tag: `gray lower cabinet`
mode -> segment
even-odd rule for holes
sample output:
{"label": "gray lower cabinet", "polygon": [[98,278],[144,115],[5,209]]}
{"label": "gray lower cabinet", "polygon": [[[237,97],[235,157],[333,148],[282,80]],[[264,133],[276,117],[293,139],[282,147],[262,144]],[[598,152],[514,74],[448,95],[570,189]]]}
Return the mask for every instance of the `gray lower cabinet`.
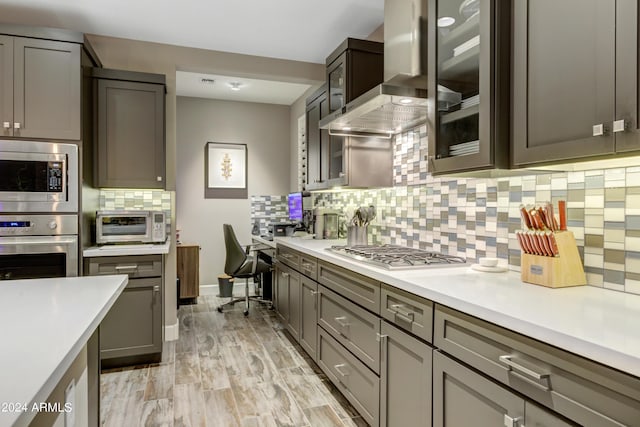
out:
{"label": "gray lower cabinet", "polygon": [[165,77],[161,75],[101,69],[93,69],[92,74],[94,81],[95,112],[96,168],[96,187],[134,188],[165,188]]}
{"label": "gray lower cabinet", "polygon": [[[473,317],[437,304],[434,322],[434,346],[499,383],[567,418],[582,425],[604,427],[640,425],[640,379],[626,374]],[[437,379],[434,372],[434,384]]]}
{"label": "gray lower cabinet", "polygon": [[85,259],[85,275],[125,274],[129,275],[129,282],[100,325],[100,355],[103,366],[113,366],[156,361],[160,360],[163,337],[163,260],[162,255],[139,255],[131,256],[98,257]]}
{"label": "gray lower cabinet", "polygon": [[517,394],[499,385],[466,367],[439,351],[435,351],[433,355],[433,427],[457,426],[492,427],[500,426],[511,427],[568,427],[572,425],[555,415],[546,411],[524,399]]}
{"label": "gray lower cabinet", "polygon": [[318,328],[318,353],[317,362],[319,366],[370,426],[379,426],[380,387],[380,381],[379,377],[322,328]]}
{"label": "gray lower cabinet", "polygon": [[276,263],[276,292],[277,300],[276,307],[278,315],[286,328],[293,336],[297,340],[299,340],[300,328],[300,274],[296,271],[280,262]]}
{"label": "gray lower cabinet", "polygon": [[81,44],[35,38],[0,35],[0,126],[0,135],[6,137],[81,140]]}
{"label": "gray lower cabinet", "polygon": [[431,425],[432,379],[432,347],[405,332],[383,321],[381,327],[381,357],[380,380],[380,427],[408,426],[426,426]]}
{"label": "gray lower cabinet", "polygon": [[317,333],[318,311],[318,283],[301,274],[300,279],[300,321],[301,321],[299,337],[299,342],[302,347],[314,361],[317,360]]}

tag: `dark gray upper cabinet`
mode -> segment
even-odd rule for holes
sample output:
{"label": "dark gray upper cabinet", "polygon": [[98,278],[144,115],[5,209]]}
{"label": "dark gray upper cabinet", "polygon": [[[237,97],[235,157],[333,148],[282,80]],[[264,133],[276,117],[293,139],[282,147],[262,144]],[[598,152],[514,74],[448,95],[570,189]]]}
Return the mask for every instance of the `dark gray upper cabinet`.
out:
{"label": "dark gray upper cabinet", "polygon": [[428,90],[431,95],[427,122],[429,151],[429,171],[435,175],[440,174],[499,168],[507,168],[509,164],[509,46],[510,2],[491,0],[456,2],[445,0],[429,0],[428,21]]}
{"label": "dark gray upper cabinet", "polygon": [[305,190],[320,188],[327,179],[328,159],[327,155],[329,144],[329,138],[328,131],[319,128],[319,122],[328,112],[328,105],[326,85],[322,85],[306,102],[307,166],[305,184]]}
{"label": "dark gray upper cabinet", "polygon": [[96,135],[96,181],[98,187],[143,188],[165,188],[165,77],[161,75],[113,70],[93,69],[96,105],[94,114],[95,120],[94,126]]}
{"label": "dark gray upper cabinet", "polygon": [[2,136],[7,137],[51,139],[81,140],[81,135],[81,48],[81,44],[24,37],[0,36],[0,118],[2,126]]}
{"label": "dark gray upper cabinet", "polygon": [[335,49],[326,59],[326,65],[327,69],[326,76],[329,105],[329,112],[340,110],[346,104],[373,87],[383,81],[383,65],[384,43],[348,38]]}
{"label": "dark gray upper cabinet", "polygon": [[638,4],[634,1],[573,0],[560,2],[548,0],[527,0],[514,2],[513,27],[513,166],[524,166],[573,160],[583,158],[606,157],[618,153],[640,149],[638,136]]}

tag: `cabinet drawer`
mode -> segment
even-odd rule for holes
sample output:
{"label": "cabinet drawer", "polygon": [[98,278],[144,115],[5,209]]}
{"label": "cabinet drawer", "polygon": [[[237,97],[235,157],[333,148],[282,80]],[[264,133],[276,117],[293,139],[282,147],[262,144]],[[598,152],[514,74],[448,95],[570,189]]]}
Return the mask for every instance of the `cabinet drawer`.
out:
{"label": "cabinet drawer", "polygon": [[413,295],[407,292],[397,289],[382,283],[381,292],[381,316],[397,326],[408,331],[430,343],[432,342],[433,308],[433,302]]}
{"label": "cabinet drawer", "polygon": [[368,368],[321,328],[319,328],[318,341],[318,363],[322,370],[356,409],[367,423],[371,426],[379,426],[379,377],[372,372]]}
{"label": "cabinet drawer", "polygon": [[380,370],[380,345],[378,337],[380,332],[380,319],[375,315],[361,308],[323,286],[320,286],[318,317],[318,323],[337,340],[369,367],[378,374]]}
{"label": "cabinet drawer", "polygon": [[287,247],[281,245],[277,245],[276,252],[278,261],[279,261],[297,270],[301,269],[300,268],[300,254],[296,251]]}
{"label": "cabinet drawer", "polygon": [[88,265],[88,275],[102,275],[127,274],[131,278],[156,277],[162,276],[162,255],[137,255],[135,256],[125,256],[103,257],[89,258]]}
{"label": "cabinet drawer", "polygon": [[377,315],[380,311],[380,285],[377,281],[318,259],[318,282],[335,292],[356,303]]}
{"label": "cabinet drawer", "polygon": [[300,262],[299,267],[299,271],[313,280],[317,280],[317,259],[300,253],[299,258]]}
{"label": "cabinet drawer", "polygon": [[434,335],[435,346],[491,377],[574,421],[584,425],[612,426],[627,425],[636,425],[640,419],[640,379],[631,376],[492,324],[438,305],[435,312]]}

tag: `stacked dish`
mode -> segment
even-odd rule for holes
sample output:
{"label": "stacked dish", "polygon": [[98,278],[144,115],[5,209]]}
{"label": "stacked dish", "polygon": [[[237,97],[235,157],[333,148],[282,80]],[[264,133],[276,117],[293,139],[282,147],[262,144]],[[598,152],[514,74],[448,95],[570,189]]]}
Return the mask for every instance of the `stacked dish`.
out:
{"label": "stacked dish", "polygon": [[465,109],[479,104],[479,94],[474,96],[473,96],[463,99],[461,103],[461,109]]}
{"label": "stacked dish", "polygon": [[474,140],[476,141],[471,141],[463,143],[453,145],[449,147],[449,151],[451,156],[459,156],[478,153],[479,151],[479,140]]}
{"label": "stacked dish", "polygon": [[479,45],[480,41],[480,37],[481,36],[477,35],[476,36],[472,38],[461,44],[453,49],[453,56],[455,57],[465,52],[474,47]]}

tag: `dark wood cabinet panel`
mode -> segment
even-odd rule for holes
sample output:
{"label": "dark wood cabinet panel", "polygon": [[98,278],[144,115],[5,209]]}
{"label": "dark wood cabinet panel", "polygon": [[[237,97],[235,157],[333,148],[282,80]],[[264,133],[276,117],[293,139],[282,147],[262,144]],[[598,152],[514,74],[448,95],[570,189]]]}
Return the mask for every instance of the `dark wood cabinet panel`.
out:
{"label": "dark wood cabinet panel", "polygon": [[2,126],[2,135],[8,137],[81,140],[81,65],[80,58],[81,44],[22,37],[0,36],[0,118]]}
{"label": "dark wood cabinet panel", "polygon": [[97,104],[96,108],[97,174],[96,180],[99,187],[149,188],[165,188],[165,84],[97,78],[95,84]]}
{"label": "dark wood cabinet panel", "polygon": [[0,35],[0,119],[2,126],[0,131],[2,136],[12,136],[13,128],[13,37]]}
{"label": "dark wood cabinet panel", "polygon": [[180,280],[180,292],[179,296],[181,299],[186,298],[195,298],[199,296],[199,265],[200,245],[191,245],[179,244],[177,247],[177,275]]}
{"label": "dark wood cabinet panel", "polygon": [[[616,25],[615,2],[572,0],[558,3],[550,0],[529,0],[514,3],[513,76],[513,161],[516,166],[614,153],[615,149],[612,123],[615,113],[615,31]],[[601,133],[595,126],[602,126]]]}
{"label": "dark wood cabinet panel", "polygon": [[[480,0],[469,10],[453,6],[447,0],[428,0],[428,90],[433,96],[433,107],[429,109],[427,124],[429,151],[428,170],[435,175],[456,172],[509,168],[509,101],[510,3],[496,0]],[[438,27],[438,18],[455,18],[455,23],[445,29]]]}

